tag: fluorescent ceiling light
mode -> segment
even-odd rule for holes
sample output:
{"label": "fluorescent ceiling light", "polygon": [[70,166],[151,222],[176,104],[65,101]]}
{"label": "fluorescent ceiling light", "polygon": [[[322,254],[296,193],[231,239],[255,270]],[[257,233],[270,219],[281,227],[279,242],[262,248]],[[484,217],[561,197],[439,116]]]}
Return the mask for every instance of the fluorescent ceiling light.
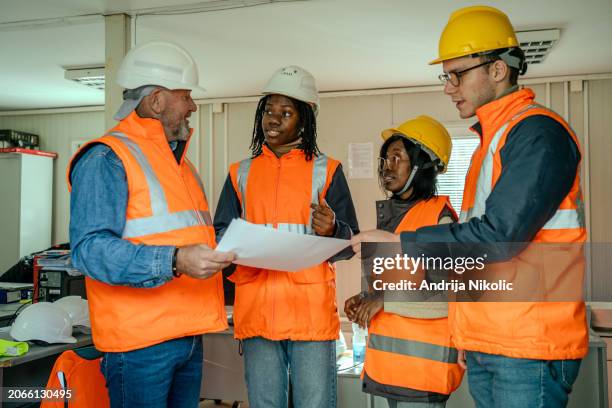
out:
{"label": "fluorescent ceiling light", "polygon": [[105,70],[104,66],[97,66],[93,67],[87,67],[73,68],[65,67],[65,79],[71,80],[89,87],[101,90],[104,90],[105,82]]}

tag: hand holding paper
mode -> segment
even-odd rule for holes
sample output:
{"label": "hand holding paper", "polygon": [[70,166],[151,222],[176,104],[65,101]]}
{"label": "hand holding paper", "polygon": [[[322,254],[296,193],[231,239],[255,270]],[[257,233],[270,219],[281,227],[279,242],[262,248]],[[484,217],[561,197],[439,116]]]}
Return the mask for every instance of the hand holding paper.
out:
{"label": "hand holding paper", "polygon": [[287,232],[259,225],[249,223],[241,219],[233,219],[215,250],[222,252],[234,252],[238,258],[233,263],[247,266],[293,272],[320,264],[351,244],[346,240]]}
{"label": "hand holding paper", "polygon": [[176,266],[178,272],[183,273],[197,279],[206,279],[212,276],[224,268],[228,266],[236,259],[236,255],[232,253],[224,253],[213,250],[205,244],[197,244],[179,248],[177,255]]}

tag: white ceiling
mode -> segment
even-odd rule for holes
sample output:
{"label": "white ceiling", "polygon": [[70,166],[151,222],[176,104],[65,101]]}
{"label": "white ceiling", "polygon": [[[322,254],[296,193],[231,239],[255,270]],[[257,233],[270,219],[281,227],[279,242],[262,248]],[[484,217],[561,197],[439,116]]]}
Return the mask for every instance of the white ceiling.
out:
{"label": "white ceiling", "polygon": [[[230,8],[245,4],[263,3],[267,0],[212,0],[204,1],[174,0],[26,0],[16,1],[0,0],[0,110],[11,110],[96,105],[104,104],[104,93],[64,79],[63,66],[102,64],[104,60],[104,14],[121,11],[135,16],[136,44],[157,38],[171,40],[181,44],[191,52],[199,66],[201,84],[209,91],[196,97],[224,97],[257,95],[274,70],[288,64],[302,65],[315,75],[320,91],[368,89],[436,84],[440,67],[426,64],[436,56],[439,35],[453,9],[482,2],[447,0],[330,0],[280,1],[246,7]],[[506,12],[517,30],[549,28],[561,28],[560,40],[544,63],[530,68],[527,77],[612,72],[612,0],[514,0],[485,2]],[[224,10],[192,13],[189,8],[229,8]],[[183,9],[184,14],[160,15],[152,12],[170,12]]]}

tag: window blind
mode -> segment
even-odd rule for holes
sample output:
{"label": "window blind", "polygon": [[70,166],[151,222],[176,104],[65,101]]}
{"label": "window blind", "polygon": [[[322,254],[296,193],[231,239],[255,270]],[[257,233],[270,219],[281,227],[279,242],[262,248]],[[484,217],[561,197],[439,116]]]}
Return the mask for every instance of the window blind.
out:
{"label": "window blind", "polygon": [[453,207],[458,214],[460,213],[464,186],[465,181],[465,177],[469,168],[471,157],[479,143],[479,138],[474,135],[469,137],[453,138],[453,144],[450,162],[446,173],[438,176],[438,181],[437,190],[439,195],[448,195]]}

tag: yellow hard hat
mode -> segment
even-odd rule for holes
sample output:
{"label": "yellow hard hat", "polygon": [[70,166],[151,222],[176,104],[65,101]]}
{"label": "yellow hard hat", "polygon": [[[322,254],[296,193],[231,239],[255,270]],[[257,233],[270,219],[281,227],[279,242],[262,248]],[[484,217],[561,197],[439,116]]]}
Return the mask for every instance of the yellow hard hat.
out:
{"label": "yellow hard hat", "polygon": [[505,48],[520,47],[515,32],[506,14],[495,8],[486,6],[473,6],[460,9],[452,13],[446,26],[443,31],[439,41],[439,54],[438,58],[430,62],[430,66],[448,60],[473,54]]}
{"label": "yellow hard hat", "polygon": [[382,131],[381,136],[385,141],[394,135],[399,135],[419,145],[430,157],[432,161],[439,160],[440,164],[439,170],[441,174],[446,171],[451,154],[452,148],[452,143],[450,135],[444,126],[436,120],[426,115],[422,115],[407,121],[395,128],[392,128]]}

